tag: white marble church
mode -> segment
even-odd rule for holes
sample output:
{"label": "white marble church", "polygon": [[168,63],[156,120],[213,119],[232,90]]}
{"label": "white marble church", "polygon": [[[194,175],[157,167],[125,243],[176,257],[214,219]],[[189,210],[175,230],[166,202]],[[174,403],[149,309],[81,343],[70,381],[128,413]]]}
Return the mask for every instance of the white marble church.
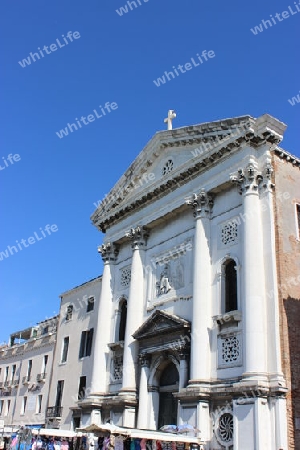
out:
{"label": "white marble church", "polygon": [[83,425],[95,421],[133,428],[156,430],[164,425],[189,423],[199,430],[206,449],[273,450],[288,450],[287,433],[286,382],[282,372],[278,296],[274,209],[275,193],[280,187],[274,185],[274,159],[286,127],[283,123],[267,114],[257,118],[245,116],[175,129],[170,124],[175,115],[170,111],[168,130],[156,133],[92,216],[92,223],[104,234],[104,243],[98,248],[104,262],[100,299],[93,339],[93,362],[89,395],[78,402]]}

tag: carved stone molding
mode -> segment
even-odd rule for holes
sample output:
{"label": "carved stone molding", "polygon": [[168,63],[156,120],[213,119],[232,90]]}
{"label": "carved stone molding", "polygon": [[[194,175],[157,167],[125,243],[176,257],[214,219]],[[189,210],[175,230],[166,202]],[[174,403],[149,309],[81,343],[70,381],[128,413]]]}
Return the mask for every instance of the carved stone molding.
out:
{"label": "carved stone molding", "polygon": [[186,202],[187,204],[192,206],[194,210],[194,214],[193,212],[195,218],[200,218],[209,217],[213,206],[213,197],[210,195],[206,193],[205,189],[201,189],[200,193],[198,194],[194,193],[192,199],[187,200]]}
{"label": "carved stone molding", "polygon": [[189,358],[189,352],[186,347],[181,347],[178,352],[179,358],[181,360],[188,360]]}
{"label": "carved stone molding", "polygon": [[230,178],[231,181],[239,187],[240,194],[250,192],[257,192],[259,184],[262,182],[263,178],[262,173],[257,170],[256,165],[253,161],[249,161],[251,162],[244,168],[239,168],[236,174],[231,175]]}
{"label": "carved stone molding", "polygon": [[149,236],[149,231],[146,227],[140,226],[135,227],[137,228],[131,228],[127,233],[126,231],[125,236],[131,240],[132,244],[132,249],[136,249],[147,246],[146,245],[147,239]]}
{"label": "carved stone molding", "polygon": [[119,248],[118,246],[110,242],[106,244],[102,244],[102,245],[98,247],[98,253],[100,253],[102,257],[103,262],[106,263],[115,261],[117,257],[119,252]]}
{"label": "carved stone molding", "polygon": [[276,184],[272,183],[272,178],[274,170],[273,168],[270,160],[268,160],[265,165],[263,171],[263,181],[262,185],[263,189],[267,192],[271,192],[274,189],[275,185]]}
{"label": "carved stone molding", "polygon": [[151,356],[147,354],[140,354],[139,357],[139,363],[141,367],[148,367],[149,369],[151,361]]}

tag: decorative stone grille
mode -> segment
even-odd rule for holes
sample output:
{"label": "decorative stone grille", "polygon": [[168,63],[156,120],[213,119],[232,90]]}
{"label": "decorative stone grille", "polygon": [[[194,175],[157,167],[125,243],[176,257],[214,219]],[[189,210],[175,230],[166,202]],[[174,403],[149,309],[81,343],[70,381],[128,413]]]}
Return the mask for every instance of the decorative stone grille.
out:
{"label": "decorative stone grille", "polygon": [[223,413],[219,418],[218,431],[219,439],[222,444],[227,444],[226,448],[228,448],[228,445],[232,444],[233,438],[233,417],[231,413]]}
{"label": "decorative stone grille", "polygon": [[123,356],[115,356],[113,360],[113,379],[114,381],[118,381],[122,380],[123,368]]}
{"label": "decorative stone grille", "polygon": [[167,161],[165,165],[162,169],[162,175],[166,175],[172,171],[174,166],[174,164],[172,160],[171,159]]}
{"label": "decorative stone grille", "polygon": [[219,367],[231,367],[240,365],[242,362],[242,349],[241,334],[239,334],[220,336],[218,338],[218,349],[219,363]]}
{"label": "decorative stone grille", "polygon": [[224,224],[221,230],[221,242],[225,245],[236,243],[238,238],[238,227],[237,223],[233,222],[228,222]]}
{"label": "decorative stone grille", "polygon": [[131,279],[131,268],[129,267],[127,267],[121,270],[121,285],[122,287],[126,287],[129,286]]}

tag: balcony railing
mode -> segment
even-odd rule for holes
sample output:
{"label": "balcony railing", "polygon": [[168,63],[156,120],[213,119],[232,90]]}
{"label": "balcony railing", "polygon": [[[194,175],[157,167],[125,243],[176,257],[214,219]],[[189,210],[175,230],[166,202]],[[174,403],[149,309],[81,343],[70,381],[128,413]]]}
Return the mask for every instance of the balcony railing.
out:
{"label": "balcony railing", "polygon": [[11,383],[12,382],[8,380],[4,382],[4,387],[9,387]]}
{"label": "balcony railing", "polygon": [[44,372],[39,374],[38,374],[36,378],[37,382],[41,382],[45,381],[46,377],[46,373]]}
{"label": "balcony railing", "polygon": [[0,382],[0,389],[2,389],[4,385],[4,382]]}
{"label": "balcony railing", "polygon": [[62,407],[52,406],[53,407],[48,407],[46,413],[46,417],[49,418],[58,418],[62,416]]}
{"label": "balcony railing", "polygon": [[30,381],[30,376],[24,376],[22,379],[22,383],[24,384],[28,384]]}
{"label": "balcony railing", "polygon": [[18,386],[20,381],[19,379],[14,379],[12,382],[13,386]]}

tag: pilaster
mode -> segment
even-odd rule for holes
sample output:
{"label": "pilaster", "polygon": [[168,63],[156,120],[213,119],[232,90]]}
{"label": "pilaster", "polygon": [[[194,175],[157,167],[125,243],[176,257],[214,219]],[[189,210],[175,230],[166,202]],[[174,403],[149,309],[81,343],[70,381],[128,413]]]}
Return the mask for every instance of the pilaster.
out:
{"label": "pilaster", "polygon": [[262,207],[263,247],[264,259],[269,262],[265,266],[265,288],[267,293],[266,300],[268,335],[268,369],[270,380],[270,384],[273,390],[277,388],[285,385],[282,370],[281,359],[280,336],[279,308],[276,255],[275,232],[274,201],[274,196],[275,186],[273,182],[273,168],[271,162],[271,158],[268,156],[265,161],[262,172],[263,179],[260,188],[260,194]]}

